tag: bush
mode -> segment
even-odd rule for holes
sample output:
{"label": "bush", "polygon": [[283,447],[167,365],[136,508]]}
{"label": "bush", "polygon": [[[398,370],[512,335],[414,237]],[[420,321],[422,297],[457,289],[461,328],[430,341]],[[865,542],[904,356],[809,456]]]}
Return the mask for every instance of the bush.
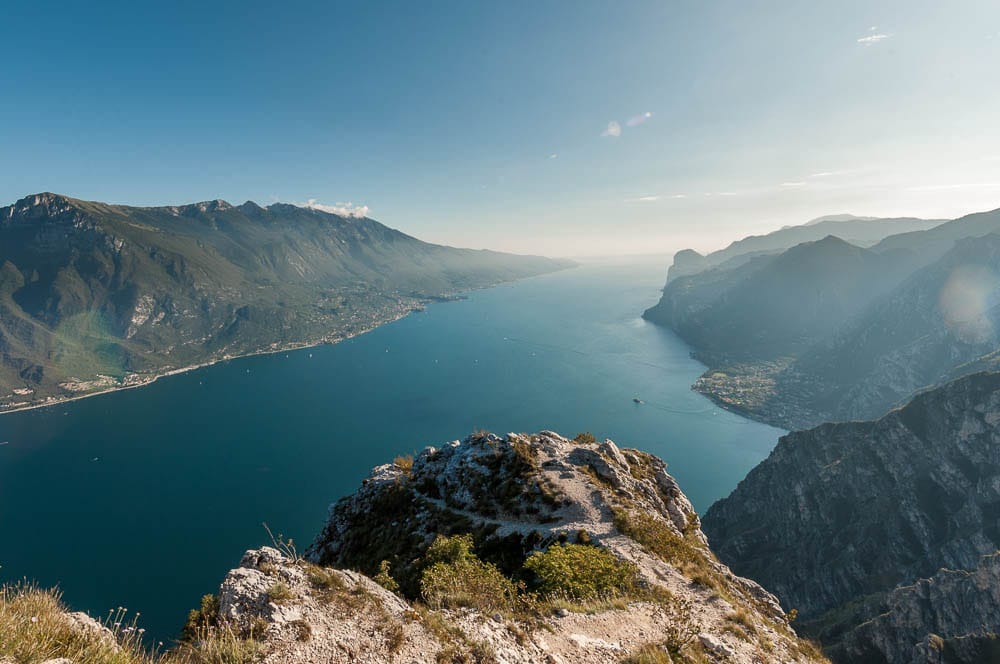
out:
{"label": "bush", "polygon": [[505,577],[497,567],[479,560],[472,551],[472,539],[469,534],[451,537],[439,536],[428,550],[425,559],[426,567],[421,576],[421,594],[429,606],[436,609],[445,608],[470,607],[486,612],[512,610],[518,597],[518,585]]}
{"label": "bush", "polygon": [[582,445],[593,445],[597,442],[595,437],[592,433],[588,432],[580,432],[574,439],[574,441]]}
{"label": "bush", "polygon": [[217,597],[212,594],[206,594],[201,599],[199,608],[190,611],[186,622],[182,629],[182,638],[190,640],[194,638],[201,629],[216,627],[219,608],[219,602]]}
{"label": "bush", "polygon": [[544,552],[534,552],[527,559],[524,566],[539,578],[541,592],[549,594],[558,594],[581,600],[590,599],[601,596],[630,594],[636,590],[638,582],[638,571],[634,564],[621,560],[606,550],[593,546],[578,544],[556,544]]}
{"label": "bush", "polygon": [[398,593],[400,588],[399,585],[390,573],[390,564],[388,560],[384,560],[380,563],[378,572],[373,578],[374,581],[387,590],[394,593]]}

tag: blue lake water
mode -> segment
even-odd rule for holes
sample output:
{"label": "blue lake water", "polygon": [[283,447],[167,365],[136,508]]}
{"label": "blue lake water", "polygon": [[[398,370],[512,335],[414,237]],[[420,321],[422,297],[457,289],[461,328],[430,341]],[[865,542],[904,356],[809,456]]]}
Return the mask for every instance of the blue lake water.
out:
{"label": "blue lake water", "polygon": [[704,367],[689,357],[689,348],[670,332],[641,320],[641,311],[657,301],[667,261],[646,259],[626,262],[602,262],[470,294],[467,300],[439,305],[338,345],[236,360],[161,380],[148,387],[94,397],[56,407],[0,416],[0,473],[0,577],[8,580],[29,577],[46,586],[59,585],[72,607],[102,614],[119,604],[142,613],[141,623],[158,639],[170,640],[203,593],[212,592],[245,549],[266,543],[263,521],[305,546],[321,528],[329,503],[357,487],[370,468],[401,454],[462,437],[479,427],[498,432],[551,429],[572,437],[582,430],[660,455],[700,512],[731,491],[748,470],[768,454],[782,431],[726,413],[689,388]]}

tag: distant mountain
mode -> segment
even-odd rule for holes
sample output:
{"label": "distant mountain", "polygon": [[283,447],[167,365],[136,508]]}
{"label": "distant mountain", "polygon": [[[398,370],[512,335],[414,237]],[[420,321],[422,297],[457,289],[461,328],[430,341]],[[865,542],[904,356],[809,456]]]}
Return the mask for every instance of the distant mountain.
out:
{"label": "distant mountain", "polygon": [[285,204],[261,207],[250,201],[238,206],[216,200],[188,205],[144,208],[84,201],[44,192],[0,209],[0,408],[16,407],[145,382],[166,371],[240,355],[341,339],[399,317],[431,300],[504,281],[564,268],[570,262],[427,244],[368,218],[352,218]]}
{"label": "distant mountain", "polygon": [[875,221],[880,218],[869,216],[859,216],[845,213],[843,214],[835,214],[822,216],[809,221],[804,224],[806,226],[813,226],[828,221],[840,222],[853,221]]}
{"label": "distant mountain", "polygon": [[911,402],[877,420],[829,424],[784,436],[768,458],[751,471],[730,496],[710,507],[702,522],[714,551],[737,573],[755,579],[776,593],[787,610],[797,608],[802,631],[819,639],[834,661],[880,663],[911,662],[988,662],[998,653],[996,636],[1000,623],[1000,491],[1000,374],[987,372],[970,375],[914,397]]}
{"label": "distant mountain", "polygon": [[670,327],[695,348],[696,355],[710,367],[694,386],[721,404],[767,422],[788,428],[812,427],[822,421],[876,417],[921,389],[960,375],[997,366],[1000,355],[1000,314],[995,308],[1000,299],[1000,210],[967,216],[926,230],[890,236],[866,250],[834,238],[799,245],[779,254],[757,256],[742,262],[740,256],[716,267],[667,282],[659,303],[645,312],[645,318]]}
{"label": "distant mountain", "polygon": [[877,252],[886,253],[891,250],[905,250],[914,252],[920,261],[926,264],[935,260],[951,249],[958,240],[1000,232],[1000,209],[985,212],[970,214],[923,231],[915,230],[886,237],[872,248]]}
{"label": "distant mountain", "polygon": [[711,270],[705,273],[681,278],[669,283],[660,302],[645,313],[645,318],[669,325],[707,356],[762,359],[794,354],[821,340],[845,319],[855,315],[906,274],[906,262],[858,247],[832,236],[798,245],[774,257],[758,257],[737,268]]}
{"label": "distant mountain", "polygon": [[781,252],[801,243],[815,241],[831,235],[861,247],[867,247],[877,243],[890,235],[933,228],[947,220],[931,220],[912,218],[891,218],[857,217],[850,215],[832,215],[818,218],[799,226],[788,226],[764,235],[747,237],[732,243],[724,249],[704,255],[689,249],[677,253],[668,272],[667,283],[678,277],[697,273],[728,262],[733,267],[756,256]]}
{"label": "distant mountain", "polygon": [[994,356],[1000,344],[1000,234],[962,239],[940,259],[918,271],[857,318],[846,323],[829,343],[813,347],[795,363],[794,372],[799,376],[811,376],[823,387],[814,397],[814,410],[826,413],[833,419],[852,419],[876,417],[922,388],[943,382],[954,376],[996,365]]}

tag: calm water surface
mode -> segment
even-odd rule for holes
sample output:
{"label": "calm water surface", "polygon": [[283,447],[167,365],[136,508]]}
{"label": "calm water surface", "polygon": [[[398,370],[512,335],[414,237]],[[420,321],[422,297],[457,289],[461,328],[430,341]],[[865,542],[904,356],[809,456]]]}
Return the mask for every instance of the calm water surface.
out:
{"label": "calm water surface", "polygon": [[329,502],[353,490],[372,467],[400,454],[461,437],[479,427],[498,432],[552,429],[569,436],[584,430],[662,456],[700,512],[733,489],[746,472],[770,451],[781,431],[726,413],[689,389],[704,367],[689,357],[689,349],[670,332],[640,320],[641,311],[657,301],[666,260],[598,263],[472,294],[463,302],[439,304],[343,344],[239,360],[164,379],[148,387],[0,417],[0,476],[0,576],[5,579],[32,578],[45,586],[59,585],[72,607],[102,614],[118,604],[143,613],[141,622],[157,639],[170,640],[202,593],[212,592],[245,549],[266,543],[263,520],[305,546],[321,528]]}

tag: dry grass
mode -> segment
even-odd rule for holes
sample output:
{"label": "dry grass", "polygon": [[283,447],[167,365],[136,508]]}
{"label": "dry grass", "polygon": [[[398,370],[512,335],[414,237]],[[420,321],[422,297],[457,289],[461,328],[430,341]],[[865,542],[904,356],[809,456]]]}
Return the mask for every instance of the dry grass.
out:
{"label": "dry grass", "polygon": [[267,589],[267,596],[269,601],[278,604],[290,601],[294,596],[293,592],[285,582],[281,581],[276,581]]}
{"label": "dry grass", "polygon": [[647,644],[642,647],[623,660],[623,664],[673,664],[673,661],[669,654],[660,646],[653,644]]}
{"label": "dry grass", "polygon": [[414,457],[411,455],[402,455],[394,458],[393,462],[395,466],[408,475],[412,472]]}
{"label": "dry grass", "polygon": [[142,629],[137,626],[138,613],[130,618],[124,608],[114,611],[102,622],[111,633],[81,628],[67,618],[67,610],[58,591],[42,589],[27,583],[0,587],[0,660],[12,659],[19,664],[38,664],[48,659],[66,658],[77,664],[248,664],[257,660],[262,653],[261,646],[257,641],[240,638],[229,630],[204,627],[190,640],[165,653],[153,653],[142,642]]}

